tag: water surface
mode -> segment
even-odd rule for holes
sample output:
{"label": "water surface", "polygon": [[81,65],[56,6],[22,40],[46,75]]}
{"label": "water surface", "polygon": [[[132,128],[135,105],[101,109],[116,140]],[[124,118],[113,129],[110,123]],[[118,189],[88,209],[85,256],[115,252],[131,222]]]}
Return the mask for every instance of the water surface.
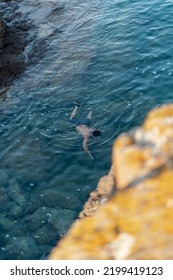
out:
{"label": "water surface", "polygon": [[[26,71],[14,84],[9,90],[6,100],[1,102],[0,106],[1,136],[0,146],[1,150],[0,229],[1,259],[33,259],[45,258],[48,252],[65,233],[78,214],[90,193],[95,188],[100,177],[108,173],[111,163],[111,151],[114,140],[121,133],[141,124],[147,112],[151,109],[165,103],[172,102],[173,48],[173,21],[172,17],[173,7],[173,1],[140,1],[96,0],[87,1],[69,0],[59,1],[54,0],[41,1],[28,0],[19,2],[18,11],[35,27],[30,30],[30,36],[34,38],[26,48],[24,54],[29,65]],[[82,151],[82,140],[68,121],[73,107],[73,103],[76,99],[80,102],[79,117],[83,118],[89,110],[93,110],[93,126],[103,131],[103,136],[96,141],[91,141],[89,146],[94,158],[94,162]],[[35,47],[36,55],[29,55]],[[7,4],[2,4],[5,12]]]}

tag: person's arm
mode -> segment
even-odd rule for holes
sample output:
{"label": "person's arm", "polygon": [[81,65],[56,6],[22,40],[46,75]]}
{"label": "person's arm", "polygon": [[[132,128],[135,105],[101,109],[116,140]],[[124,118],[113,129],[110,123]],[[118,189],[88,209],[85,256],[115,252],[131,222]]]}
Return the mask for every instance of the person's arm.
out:
{"label": "person's arm", "polygon": [[87,145],[88,137],[85,137],[83,141],[83,148],[85,152],[89,155],[92,160],[94,159],[92,155],[89,150]]}

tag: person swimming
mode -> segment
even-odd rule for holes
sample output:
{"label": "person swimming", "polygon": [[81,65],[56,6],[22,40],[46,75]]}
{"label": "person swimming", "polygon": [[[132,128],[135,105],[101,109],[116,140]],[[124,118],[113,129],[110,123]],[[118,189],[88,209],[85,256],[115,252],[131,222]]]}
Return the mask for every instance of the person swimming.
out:
{"label": "person swimming", "polygon": [[90,110],[86,118],[82,120],[79,120],[75,117],[78,109],[79,106],[80,108],[80,104],[78,102],[74,102],[75,106],[72,112],[70,117],[70,121],[76,129],[79,134],[84,137],[83,142],[83,149],[90,157],[93,161],[94,158],[88,148],[87,143],[88,141],[92,136],[97,137],[102,135],[101,131],[94,128],[90,128],[92,115],[92,113]]}

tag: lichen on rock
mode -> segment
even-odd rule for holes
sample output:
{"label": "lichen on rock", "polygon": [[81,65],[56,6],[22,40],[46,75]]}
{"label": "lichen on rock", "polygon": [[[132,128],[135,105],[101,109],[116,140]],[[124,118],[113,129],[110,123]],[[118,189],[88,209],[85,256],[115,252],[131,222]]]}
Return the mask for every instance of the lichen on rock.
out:
{"label": "lichen on rock", "polygon": [[80,219],[75,222],[67,234],[51,252],[49,259],[157,259],[173,259],[173,253],[170,249],[171,244],[173,244],[173,226],[172,222],[173,214],[173,125],[173,105],[165,105],[150,112],[146,118],[142,126],[119,136],[113,146],[112,161],[112,165],[110,173],[102,179],[95,192],[91,194],[89,199],[80,215]]}

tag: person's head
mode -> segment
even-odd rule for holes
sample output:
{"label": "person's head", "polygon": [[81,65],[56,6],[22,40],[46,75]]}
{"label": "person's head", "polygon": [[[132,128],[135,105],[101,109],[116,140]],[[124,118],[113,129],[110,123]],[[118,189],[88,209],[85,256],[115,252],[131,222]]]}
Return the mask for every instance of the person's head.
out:
{"label": "person's head", "polygon": [[101,134],[103,133],[99,130],[95,129],[93,131],[93,136],[96,137],[103,135]]}

